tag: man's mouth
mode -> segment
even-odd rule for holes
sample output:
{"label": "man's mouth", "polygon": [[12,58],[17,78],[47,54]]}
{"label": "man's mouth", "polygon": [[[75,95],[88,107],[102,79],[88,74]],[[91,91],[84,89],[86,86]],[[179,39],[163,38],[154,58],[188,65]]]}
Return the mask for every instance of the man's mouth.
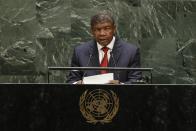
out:
{"label": "man's mouth", "polygon": [[107,39],[99,39],[101,40],[98,40],[102,42],[107,41]]}

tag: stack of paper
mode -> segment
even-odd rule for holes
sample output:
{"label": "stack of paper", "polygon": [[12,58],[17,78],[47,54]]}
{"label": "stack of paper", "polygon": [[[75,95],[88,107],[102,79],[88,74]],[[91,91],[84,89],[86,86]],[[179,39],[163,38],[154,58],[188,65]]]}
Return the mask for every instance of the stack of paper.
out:
{"label": "stack of paper", "polygon": [[85,77],[84,78],[83,80],[84,84],[107,84],[109,81],[114,79],[114,77],[113,73],[109,73],[105,74],[91,76]]}

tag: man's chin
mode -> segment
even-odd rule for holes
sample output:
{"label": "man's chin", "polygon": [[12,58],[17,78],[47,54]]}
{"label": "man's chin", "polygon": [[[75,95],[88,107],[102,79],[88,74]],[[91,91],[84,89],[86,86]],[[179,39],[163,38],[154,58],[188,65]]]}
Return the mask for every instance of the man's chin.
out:
{"label": "man's chin", "polygon": [[106,46],[110,43],[107,41],[99,41],[99,44],[103,46]]}

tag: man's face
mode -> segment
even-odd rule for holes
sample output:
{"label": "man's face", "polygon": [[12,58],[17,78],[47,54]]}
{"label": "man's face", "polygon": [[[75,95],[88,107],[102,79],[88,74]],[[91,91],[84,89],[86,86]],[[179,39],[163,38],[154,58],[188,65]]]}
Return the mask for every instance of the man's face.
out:
{"label": "man's face", "polygon": [[96,40],[99,44],[103,46],[107,46],[112,40],[114,33],[115,35],[116,30],[116,26],[114,25],[110,22],[100,22],[102,23],[95,24],[91,29],[93,35]]}

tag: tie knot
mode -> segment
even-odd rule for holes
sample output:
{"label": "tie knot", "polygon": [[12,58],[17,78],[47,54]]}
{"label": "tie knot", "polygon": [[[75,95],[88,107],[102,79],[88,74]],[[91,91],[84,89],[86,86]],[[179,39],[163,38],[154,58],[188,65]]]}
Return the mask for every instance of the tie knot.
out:
{"label": "tie knot", "polygon": [[108,47],[104,47],[101,49],[105,52],[103,53],[107,53],[107,52],[109,48]]}

